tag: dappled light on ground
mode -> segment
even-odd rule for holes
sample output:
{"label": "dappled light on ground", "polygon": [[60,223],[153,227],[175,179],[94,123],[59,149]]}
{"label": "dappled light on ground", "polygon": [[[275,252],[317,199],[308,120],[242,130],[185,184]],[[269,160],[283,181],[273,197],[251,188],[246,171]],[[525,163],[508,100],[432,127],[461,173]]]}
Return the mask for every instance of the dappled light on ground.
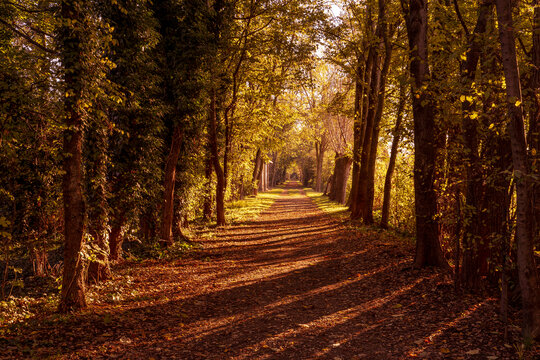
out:
{"label": "dappled light on ground", "polygon": [[[63,317],[50,314],[6,341],[9,357],[17,354],[36,357],[57,356],[61,358],[246,359],[402,359],[421,357],[432,359],[451,359],[495,356],[499,359],[514,359],[513,350],[502,343],[502,328],[496,317],[496,302],[468,296],[459,296],[448,290],[451,286],[449,276],[434,270],[413,270],[410,246],[382,233],[345,229],[339,219],[322,212],[301,189],[286,188],[270,207],[258,218],[246,223],[227,226],[201,239],[202,248],[185,258],[172,261],[150,261],[139,264],[125,264],[118,269],[120,275],[108,285],[120,294],[118,298],[96,297],[86,313]],[[26,343],[24,333],[33,330]]]}

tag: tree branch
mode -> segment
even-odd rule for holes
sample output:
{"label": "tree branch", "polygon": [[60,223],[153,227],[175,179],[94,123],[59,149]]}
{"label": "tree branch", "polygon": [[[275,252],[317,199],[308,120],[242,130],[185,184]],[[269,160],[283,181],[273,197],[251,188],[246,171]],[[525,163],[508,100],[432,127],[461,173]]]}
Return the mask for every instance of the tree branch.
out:
{"label": "tree branch", "polygon": [[22,31],[16,28],[14,25],[10,24],[2,19],[0,19],[0,24],[2,24],[8,28],[10,30],[16,34],[20,36],[33,45],[48,53],[52,54],[56,54],[56,52],[40,44],[34,40],[28,35]]}
{"label": "tree branch", "polygon": [[457,16],[465,32],[467,38],[471,37],[470,36],[470,33],[464,20],[460,11],[459,6],[457,0],[453,0],[454,8]]}

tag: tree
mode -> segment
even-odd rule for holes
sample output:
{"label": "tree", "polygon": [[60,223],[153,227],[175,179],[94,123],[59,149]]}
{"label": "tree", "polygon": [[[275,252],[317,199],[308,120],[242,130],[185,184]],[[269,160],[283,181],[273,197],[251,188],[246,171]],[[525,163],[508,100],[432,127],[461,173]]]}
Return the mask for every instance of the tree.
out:
{"label": "tree", "polygon": [[390,156],[385,179],[383,194],[383,206],[381,212],[381,220],[380,225],[383,229],[388,227],[391,192],[392,178],[395,167],[398,147],[401,136],[402,126],[402,122],[405,108],[406,96],[406,90],[404,84],[400,84],[399,91],[399,102],[396,114],[396,120],[393,131],[393,138],[391,147]]}
{"label": "tree", "polygon": [[178,2],[170,0],[154,2],[154,12],[159,24],[159,31],[161,38],[158,48],[161,53],[162,82],[164,91],[163,98],[166,108],[164,119],[167,132],[168,153],[165,162],[163,184],[163,198],[160,231],[160,240],[165,246],[173,243],[172,232],[176,170],[185,130],[186,124],[191,119],[201,110],[199,102],[203,86],[200,75],[204,72],[202,59],[209,53],[209,48],[203,44],[209,37],[205,22],[209,21],[208,8],[206,2],[199,0]]}
{"label": "tree", "polygon": [[516,224],[517,261],[523,308],[523,325],[522,330],[525,338],[540,338],[540,285],[534,257],[534,250],[533,236],[530,230],[530,224],[533,214],[530,200],[532,195],[532,188],[531,184],[524,124],[520,79],[515,44],[512,14],[512,3],[508,0],[496,0],[496,4],[503,68],[506,82],[507,104],[510,121],[508,126],[511,142],[512,157],[517,198],[516,203],[517,219]]}
{"label": "tree", "polygon": [[66,0],[61,2],[61,15],[64,23],[60,29],[60,41],[63,71],[64,89],[65,126],[64,135],[64,169],[65,173],[63,181],[64,213],[64,234],[65,238],[64,253],[64,265],[62,283],[61,300],[58,309],[63,312],[80,309],[86,307],[84,271],[85,272],[85,261],[82,257],[83,238],[85,229],[85,208],[82,185],[83,178],[82,159],[83,133],[83,120],[80,105],[84,83],[83,78],[83,62],[81,50],[84,46],[83,39],[83,33],[85,29],[81,28],[83,17],[82,4],[76,0]]}
{"label": "tree", "polygon": [[435,133],[435,110],[436,106],[428,90],[429,84],[428,41],[427,35],[428,23],[427,8],[428,4],[427,0],[411,0],[407,2],[402,0],[402,7],[404,12],[409,43],[410,73],[414,80],[411,88],[414,125],[414,141],[415,149],[414,172],[415,205],[416,217],[416,254],[414,262],[416,267],[433,266],[447,267],[447,263],[443,255],[440,244],[437,220],[437,199],[434,186],[434,175],[436,158]]}

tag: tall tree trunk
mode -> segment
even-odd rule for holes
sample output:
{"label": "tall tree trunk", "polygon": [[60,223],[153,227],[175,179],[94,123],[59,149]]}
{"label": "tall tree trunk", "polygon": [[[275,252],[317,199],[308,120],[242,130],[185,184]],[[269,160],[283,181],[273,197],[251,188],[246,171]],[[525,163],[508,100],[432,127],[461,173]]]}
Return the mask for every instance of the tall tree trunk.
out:
{"label": "tall tree trunk", "polygon": [[276,184],[276,174],[277,170],[278,156],[277,152],[273,152],[272,157],[272,170],[270,183],[270,187],[274,187]]}
{"label": "tall tree trunk", "polygon": [[370,147],[368,163],[367,196],[368,201],[363,216],[363,222],[366,224],[374,224],[373,214],[373,210],[375,183],[375,177],[377,153],[379,140],[380,125],[384,109],[386,89],[386,82],[392,57],[393,46],[391,42],[394,30],[389,28],[386,23],[386,19],[385,14],[386,8],[384,0],[380,0],[380,7],[381,29],[381,35],[385,50],[385,54],[380,76],[380,86],[377,94],[376,109],[374,116],[374,124]]}
{"label": "tall tree trunk", "polygon": [[88,266],[88,271],[87,280],[96,283],[109,279],[112,276],[110,267],[109,258],[110,251],[107,231],[106,227],[107,221],[107,217],[106,204],[103,203],[98,210],[100,214],[89,220],[91,224],[89,231],[93,238],[96,250],[95,256],[95,260],[91,261]]}
{"label": "tall tree trunk", "polygon": [[521,102],[521,87],[515,45],[514,28],[512,16],[512,5],[510,0],[496,0],[496,5],[503,66],[506,84],[508,107],[508,113],[510,118],[509,129],[517,197],[516,202],[516,227],[517,261],[523,308],[523,324],[522,328],[524,337],[529,338],[540,338],[540,284],[534,257],[533,235],[530,231],[530,221],[532,221],[532,209],[531,202],[532,190],[527,155],[527,147]]}
{"label": "tall tree trunk", "polygon": [[259,191],[264,192],[267,190],[266,182],[267,176],[267,163],[261,159],[261,165],[259,174],[258,189]]}
{"label": "tall tree trunk", "polygon": [[252,181],[253,193],[255,195],[257,195],[258,188],[259,186],[258,182],[260,177],[260,173],[262,164],[262,157],[261,150],[262,149],[258,148],[256,154],[256,156],[254,162],[254,169],[252,177]]}
{"label": "tall tree trunk", "polygon": [[209,145],[206,150],[205,169],[205,189],[203,209],[203,219],[208,222],[212,217],[212,196],[211,192],[212,176],[213,171],[212,170],[212,158],[211,151]]}
{"label": "tall tree trunk", "polygon": [[433,266],[448,267],[440,245],[437,215],[437,199],[434,186],[434,182],[436,155],[436,148],[433,142],[436,138],[435,127],[434,101],[425,87],[429,79],[427,27],[428,18],[427,13],[427,0],[401,0],[404,9],[409,43],[410,71],[414,81],[412,88],[412,101],[414,124],[414,144],[415,148],[414,171],[414,181],[416,224],[416,252],[414,264],[417,267]]}
{"label": "tall tree trunk", "polygon": [[212,160],[217,181],[216,188],[216,215],[217,225],[220,226],[225,225],[226,222],[225,218],[224,195],[225,180],[223,170],[219,161],[217,131],[217,120],[216,97],[215,91],[214,89],[211,95],[211,100],[208,123],[209,131],[209,143],[212,156]]}
{"label": "tall tree trunk", "polygon": [[372,70],[374,63],[375,51],[370,47],[367,58],[363,64],[360,56],[357,57],[358,64],[355,82],[354,122],[353,133],[353,164],[352,185],[349,200],[349,208],[351,212],[356,214],[358,186],[360,173],[360,168],[362,149],[362,145],[364,141],[365,134],[367,109],[369,105],[369,101],[368,90],[369,92]]}
{"label": "tall tree trunk", "polygon": [[477,22],[472,35],[469,40],[468,49],[465,60],[461,65],[461,74],[464,85],[465,93],[462,103],[462,126],[464,130],[465,164],[467,181],[466,185],[465,200],[468,220],[464,223],[463,249],[462,276],[461,283],[469,289],[476,289],[480,286],[481,268],[486,268],[487,256],[480,257],[480,248],[486,246],[489,240],[481,235],[482,230],[481,221],[476,221],[482,212],[480,207],[482,188],[482,173],[479,155],[478,124],[479,120],[474,111],[474,104],[469,100],[472,90],[472,84],[475,79],[482,48],[481,36],[486,32],[488,18],[492,11],[493,2],[485,1],[479,5]]}
{"label": "tall tree trunk", "polygon": [[[540,0],[533,0],[532,6],[534,7],[532,39],[533,46],[531,51],[532,63],[532,72],[529,87],[529,93],[531,97],[531,101],[532,105],[529,112],[529,147],[533,166],[532,171],[538,180],[540,178]],[[540,179],[533,184],[533,193],[531,198],[533,206],[534,217],[534,221],[532,225],[532,234],[536,237],[535,242],[536,246],[540,248]]]}
{"label": "tall tree trunk", "polygon": [[374,65],[372,68],[370,84],[368,91],[368,103],[366,112],[365,125],[363,132],[363,140],[361,144],[360,166],[358,176],[356,187],[356,197],[352,199],[352,203],[356,203],[351,211],[351,219],[364,219],[368,210],[368,206],[369,196],[368,191],[369,179],[369,159],[371,147],[371,141],[374,131],[375,114],[377,105],[377,96],[380,88],[381,72],[381,68],[377,65],[380,59],[380,51],[383,43],[379,43],[375,51],[374,60]]}
{"label": "tall tree trunk", "polygon": [[109,260],[109,255],[110,251],[107,230],[107,225],[109,214],[108,204],[107,200],[108,196],[107,185],[107,158],[106,154],[108,142],[108,132],[104,130],[103,125],[94,120],[89,127],[85,142],[83,154],[85,159],[86,167],[86,177],[85,175],[88,224],[88,232],[93,239],[92,247],[95,260],[91,260],[88,266],[87,281],[97,283],[109,279],[111,275]]}
{"label": "tall tree trunk", "polygon": [[65,156],[63,166],[65,173],[63,179],[64,218],[64,234],[65,238],[64,251],[64,264],[59,312],[68,312],[86,307],[84,271],[85,273],[85,265],[81,253],[85,228],[85,207],[82,189],[82,182],[83,178],[82,164],[83,123],[78,103],[81,98],[83,85],[82,76],[83,76],[81,46],[83,36],[81,27],[83,15],[81,11],[82,4],[73,0],[63,0],[61,4],[62,27],[60,33],[62,63],[64,70],[65,93],[71,95],[64,97],[64,104],[66,113],[63,148]]}
{"label": "tall tree trunk", "polygon": [[176,169],[180,154],[182,143],[183,134],[180,125],[176,125],[173,130],[172,140],[169,153],[166,161],[164,177],[164,192],[162,210],[162,215],[160,231],[160,242],[167,246],[172,245],[174,241],[172,237],[172,230],[174,214],[174,195],[175,191]]}
{"label": "tall tree trunk", "polygon": [[322,170],[325,150],[325,146],[323,138],[319,141],[315,141],[316,159],[316,170],[315,187],[315,191],[320,192],[322,191]]}
{"label": "tall tree trunk", "polygon": [[380,226],[387,229],[388,225],[389,214],[391,195],[391,189],[392,179],[396,161],[398,147],[401,136],[401,125],[405,105],[406,95],[405,85],[400,85],[399,98],[396,120],[393,132],[393,139],[391,147],[390,157],[385,179],[383,195],[383,202],[381,220]]}

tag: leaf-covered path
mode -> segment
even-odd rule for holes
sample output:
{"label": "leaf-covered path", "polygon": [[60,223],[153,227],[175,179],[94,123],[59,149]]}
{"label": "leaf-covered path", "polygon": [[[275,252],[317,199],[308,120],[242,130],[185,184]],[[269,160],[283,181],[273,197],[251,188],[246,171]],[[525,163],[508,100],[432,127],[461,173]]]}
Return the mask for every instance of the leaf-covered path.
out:
{"label": "leaf-covered path", "polygon": [[22,356],[41,358],[52,356],[63,358],[192,359],[401,359],[416,357],[435,359],[514,359],[513,347],[502,343],[501,324],[497,320],[495,299],[482,300],[472,297],[454,295],[448,277],[433,270],[418,271],[410,268],[412,249],[398,240],[373,229],[358,230],[346,228],[338,218],[324,213],[299,189],[287,188],[271,207],[256,220],[239,226],[230,226],[203,240],[203,249],[186,258],[172,262],[158,261],[124,265],[120,272],[122,292],[131,295],[105,303],[94,302],[86,313],[64,317],[47,317],[7,341],[6,352],[0,355],[10,358]]}

